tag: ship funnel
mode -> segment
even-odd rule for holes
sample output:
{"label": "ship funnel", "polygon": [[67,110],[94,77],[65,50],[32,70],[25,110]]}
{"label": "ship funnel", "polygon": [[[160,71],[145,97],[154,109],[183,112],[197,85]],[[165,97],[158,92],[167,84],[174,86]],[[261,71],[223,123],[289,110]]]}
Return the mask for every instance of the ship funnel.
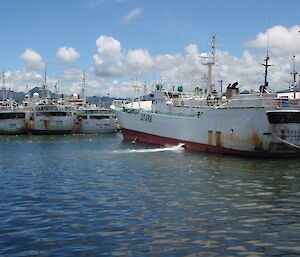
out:
{"label": "ship funnel", "polygon": [[236,82],[231,85],[230,83],[227,87],[226,92],[226,98],[231,98],[231,97],[239,94],[239,88],[237,88],[238,82]]}

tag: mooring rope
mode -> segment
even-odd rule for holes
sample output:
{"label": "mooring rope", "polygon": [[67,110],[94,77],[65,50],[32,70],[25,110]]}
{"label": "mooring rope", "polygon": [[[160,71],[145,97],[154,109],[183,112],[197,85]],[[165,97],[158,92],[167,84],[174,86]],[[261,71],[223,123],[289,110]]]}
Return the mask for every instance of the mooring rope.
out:
{"label": "mooring rope", "polygon": [[283,142],[284,143],[285,143],[296,148],[300,149],[300,146],[289,142],[279,137],[274,137],[277,139]]}

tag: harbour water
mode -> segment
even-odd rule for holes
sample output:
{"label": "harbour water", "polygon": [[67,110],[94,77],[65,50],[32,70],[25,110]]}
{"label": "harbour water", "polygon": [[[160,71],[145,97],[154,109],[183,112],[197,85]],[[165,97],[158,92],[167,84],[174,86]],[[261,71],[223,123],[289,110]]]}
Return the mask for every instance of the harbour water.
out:
{"label": "harbour water", "polygon": [[0,143],[0,256],[300,256],[300,160],[263,160],[221,156],[187,152],[178,147],[159,148],[152,146],[123,142],[121,134],[105,135],[31,136],[0,136]]}

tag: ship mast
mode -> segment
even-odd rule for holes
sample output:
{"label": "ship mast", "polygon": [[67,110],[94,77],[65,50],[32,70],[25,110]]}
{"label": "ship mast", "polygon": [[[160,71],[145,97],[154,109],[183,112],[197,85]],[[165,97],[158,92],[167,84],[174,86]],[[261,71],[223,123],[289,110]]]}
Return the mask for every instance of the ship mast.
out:
{"label": "ship mast", "polygon": [[47,97],[47,64],[45,67],[44,79],[43,88],[43,98],[46,99]]}
{"label": "ship mast", "polygon": [[56,82],[55,87],[55,100],[57,103],[58,99],[58,90],[59,92],[58,87],[58,82]]}
{"label": "ship mast", "polygon": [[212,43],[210,45],[212,49],[212,53],[211,54],[210,60],[209,60],[204,63],[202,63],[208,67],[207,78],[207,96],[210,96],[212,92],[212,67],[215,63],[216,46],[216,39],[214,34],[212,38]]}
{"label": "ship mast", "polygon": [[86,82],[86,74],[87,73],[83,72],[82,84],[81,91],[81,97],[84,101],[85,96],[85,92]]}
{"label": "ship mast", "polygon": [[[135,73],[136,74],[134,83],[132,87],[134,88],[134,93],[133,98],[131,104],[131,108],[133,107],[133,103],[136,95],[137,93],[138,101],[138,105],[140,109],[140,89],[141,89],[144,87],[140,85],[138,74],[138,68]],[[137,63],[137,69],[139,64],[140,63]]]}
{"label": "ship mast", "polygon": [[266,92],[266,88],[268,87],[268,78],[267,80],[268,74],[268,69],[270,66],[274,66],[269,64],[268,63],[269,59],[270,59],[268,55],[268,51],[267,50],[267,55],[265,61],[265,63],[261,64],[261,65],[265,67],[264,80],[264,85],[260,86],[260,93],[262,93]]}
{"label": "ship mast", "polygon": [[266,63],[262,64],[265,68],[265,73],[264,84],[267,88],[268,84],[267,78],[268,74],[268,67],[272,66],[273,65],[268,64],[269,59],[270,59],[267,53],[267,56],[265,60],[265,62]]}
{"label": "ship mast", "polygon": [[2,101],[4,101],[6,97],[5,94],[6,93],[5,90],[6,92],[5,85],[5,72],[3,69],[2,74]]}
{"label": "ship mast", "polygon": [[[265,63],[261,64],[262,65],[265,67],[264,80],[264,85],[261,85],[259,90],[261,94],[265,92],[269,93],[266,88],[268,87],[268,82],[267,78],[268,74],[268,68],[273,65],[268,64],[269,58],[270,60],[269,56],[270,34],[270,28],[269,30],[270,24],[270,13],[269,14],[268,26],[267,35],[267,47],[266,52],[267,52],[266,56]],[[270,9],[268,10],[270,11]]]}
{"label": "ship mast", "polygon": [[295,85],[296,82],[296,76],[298,73],[297,71],[296,73],[295,66],[295,54],[292,59],[293,63],[293,72],[291,73],[293,76],[293,81]]}
{"label": "ship mast", "polygon": [[297,71],[296,73],[295,66],[295,54],[292,59],[293,63],[293,72],[291,72],[291,75],[293,75],[293,86],[294,98],[296,98],[296,86],[297,82],[296,81],[296,77],[298,73]]}

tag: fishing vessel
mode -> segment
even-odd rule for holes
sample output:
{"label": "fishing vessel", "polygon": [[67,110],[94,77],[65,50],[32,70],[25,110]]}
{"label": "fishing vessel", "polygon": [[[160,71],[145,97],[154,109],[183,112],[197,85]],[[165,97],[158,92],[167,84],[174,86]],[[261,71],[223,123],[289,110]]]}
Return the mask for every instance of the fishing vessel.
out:
{"label": "fishing vessel", "polygon": [[28,112],[27,112],[8,96],[7,93],[5,85],[5,73],[3,70],[2,75],[2,101],[0,101],[0,134],[3,135],[14,135],[23,134],[27,132],[27,126]]}
{"label": "fishing vessel", "polygon": [[[157,85],[155,90],[149,95],[150,99],[146,101],[135,100],[130,103],[114,101],[112,107],[116,113],[124,139],[132,141],[160,145],[168,145],[183,144],[186,149],[196,151],[223,154],[248,156],[265,158],[292,157],[300,156],[300,104],[299,99],[278,98],[276,93],[269,93],[267,77],[269,62],[268,53],[264,63],[265,71],[265,83],[259,87],[259,92],[245,95],[239,93],[238,82],[228,86],[224,97],[213,96],[212,77],[212,68],[215,63],[215,54],[216,44],[214,36],[211,44],[212,53],[205,63],[208,69],[206,92],[195,90],[194,94],[184,93],[181,86],[176,90],[166,91],[162,85]],[[136,92],[141,88],[137,82],[134,87]]]}
{"label": "fishing vessel", "polygon": [[[28,106],[32,105],[34,103],[31,113],[29,124],[29,129],[32,134],[71,134],[75,128],[76,116],[76,109],[72,106],[68,104],[64,101],[61,101],[56,99],[52,99],[47,96],[47,69],[45,69],[45,72],[43,88],[43,95],[41,99],[36,103],[36,99],[31,102]],[[38,98],[36,95],[35,98]]]}
{"label": "fishing vessel", "polygon": [[64,104],[60,104],[52,101],[53,100],[42,100],[37,104],[33,110],[30,118],[29,127],[31,134],[71,134],[75,127],[76,114],[76,110],[72,106],[68,106]]}
{"label": "fishing vessel", "polygon": [[80,94],[74,94],[70,97],[65,100],[68,104],[75,107],[77,111],[77,115],[76,124],[75,128],[74,133],[85,134],[95,134],[108,133],[112,133],[117,131],[117,123],[116,116],[112,110],[108,108],[101,107],[99,103],[99,105],[87,102],[85,96],[86,78],[86,74],[87,73],[83,72],[82,82],[80,86],[81,90]]}
{"label": "fishing vessel", "polygon": [[109,133],[113,133],[117,131],[117,125],[116,116],[111,109],[98,107],[97,106],[93,106],[89,107],[87,106],[82,108],[78,109],[78,133],[83,134],[94,134]]}
{"label": "fishing vessel", "polygon": [[21,108],[15,103],[8,100],[6,101],[1,101],[0,104],[0,134],[3,135],[15,135],[27,133],[27,126],[28,112]]}

